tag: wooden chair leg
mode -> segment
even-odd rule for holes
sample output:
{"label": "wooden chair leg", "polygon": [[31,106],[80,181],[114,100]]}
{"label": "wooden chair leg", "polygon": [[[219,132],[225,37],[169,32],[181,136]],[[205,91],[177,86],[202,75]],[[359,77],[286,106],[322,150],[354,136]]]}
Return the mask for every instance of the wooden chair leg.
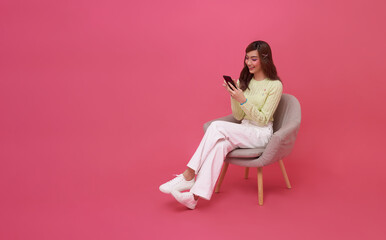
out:
{"label": "wooden chair leg", "polygon": [[257,177],[258,189],[258,201],[259,205],[263,205],[263,178],[262,167],[258,167],[257,169],[258,169]]}
{"label": "wooden chair leg", "polygon": [[218,193],[220,190],[220,188],[226,173],[228,168],[229,164],[228,162],[225,162],[222,169],[220,176],[215,189],[215,193]]}
{"label": "wooden chair leg", "polygon": [[245,174],[244,178],[247,179],[248,179],[249,175],[249,167],[246,167],[245,170]]}
{"label": "wooden chair leg", "polygon": [[288,176],[285,169],[284,164],[282,160],[279,160],[279,164],[285,180],[287,188],[291,189],[289,188],[291,188],[290,182],[288,178]]}

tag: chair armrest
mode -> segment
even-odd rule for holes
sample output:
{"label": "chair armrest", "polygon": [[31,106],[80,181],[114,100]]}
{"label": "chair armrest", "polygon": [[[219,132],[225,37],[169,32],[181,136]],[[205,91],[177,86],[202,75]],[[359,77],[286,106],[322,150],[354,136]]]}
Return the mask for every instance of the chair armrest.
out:
{"label": "chair armrest", "polygon": [[207,122],[203,125],[204,131],[205,133],[210,124],[214,121],[225,121],[230,122],[239,123],[241,122],[237,120],[233,117],[232,113],[231,115],[229,115],[215,119]]}
{"label": "chair armrest", "polygon": [[300,124],[296,123],[293,123],[288,125],[284,127],[283,127],[273,134],[281,138],[281,141],[287,140],[288,141],[290,139],[294,141],[295,141],[297,134],[299,130]]}
{"label": "chair armrest", "polygon": [[293,123],[282,128],[275,132],[267,145],[265,150],[260,158],[262,166],[265,166],[277,161],[289,155],[293,148],[296,139],[300,124],[296,123]]}

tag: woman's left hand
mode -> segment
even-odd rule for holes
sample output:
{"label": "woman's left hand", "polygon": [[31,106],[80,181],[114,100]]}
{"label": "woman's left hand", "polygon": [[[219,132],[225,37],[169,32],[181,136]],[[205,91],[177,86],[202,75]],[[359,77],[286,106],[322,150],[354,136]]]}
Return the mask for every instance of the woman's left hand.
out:
{"label": "woman's left hand", "polygon": [[246,99],[242,90],[238,88],[233,86],[232,84],[228,85],[226,81],[224,79],[224,83],[223,85],[230,94],[232,98],[233,98],[240,103],[244,103],[246,100]]}

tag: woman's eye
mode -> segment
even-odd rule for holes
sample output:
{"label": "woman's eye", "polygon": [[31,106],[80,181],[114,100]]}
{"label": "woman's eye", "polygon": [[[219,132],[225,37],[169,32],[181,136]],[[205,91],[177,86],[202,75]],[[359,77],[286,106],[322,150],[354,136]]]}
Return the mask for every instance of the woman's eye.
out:
{"label": "woman's eye", "polygon": [[257,61],[259,59],[252,59],[252,61]]}

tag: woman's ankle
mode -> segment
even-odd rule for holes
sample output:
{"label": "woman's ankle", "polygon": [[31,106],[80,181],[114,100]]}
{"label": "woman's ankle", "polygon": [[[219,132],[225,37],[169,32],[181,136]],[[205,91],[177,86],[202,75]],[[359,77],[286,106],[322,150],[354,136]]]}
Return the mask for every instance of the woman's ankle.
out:
{"label": "woman's ankle", "polygon": [[195,175],[195,171],[189,168],[187,169],[183,172],[183,175],[186,181],[192,181],[190,180],[194,179]]}
{"label": "woman's ankle", "polygon": [[194,194],[193,195],[195,201],[196,199],[196,202],[199,198],[200,197]]}
{"label": "woman's ankle", "polygon": [[190,180],[194,179],[195,175],[190,174],[185,171],[183,174],[184,179],[187,181],[192,181]]}

